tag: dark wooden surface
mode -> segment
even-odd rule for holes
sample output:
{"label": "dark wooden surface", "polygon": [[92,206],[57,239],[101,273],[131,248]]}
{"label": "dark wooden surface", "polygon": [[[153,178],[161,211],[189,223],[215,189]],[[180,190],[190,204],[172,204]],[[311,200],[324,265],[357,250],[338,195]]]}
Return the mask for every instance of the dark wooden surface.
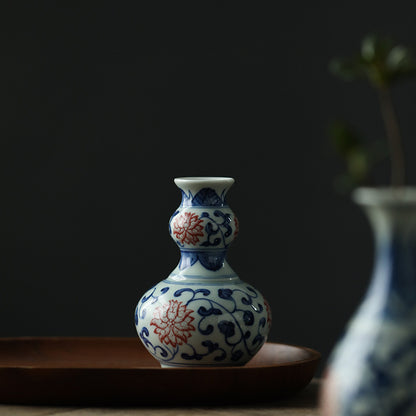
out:
{"label": "dark wooden surface", "polygon": [[292,395],[307,386],[313,376],[321,355],[309,348],[270,343],[266,344],[251,362],[243,367],[209,367],[162,369],[144,348],[137,338],[15,338],[0,340],[0,403],[38,405],[131,405],[150,406],[163,404],[179,406],[185,405],[240,404],[266,403]]}
{"label": "dark wooden surface", "polygon": [[30,406],[0,405],[0,416],[99,416],[103,415],[108,416],[184,416],[192,415],[205,416],[244,416],[248,415],[265,416],[316,416],[320,415],[318,408],[318,398],[321,381],[314,379],[306,388],[297,394],[289,398],[276,400],[272,402],[251,404],[239,404],[216,406],[165,406],[161,405],[157,406],[123,407],[105,407],[101,406],[91,407],[59,406],[61,407],[43,406]]}

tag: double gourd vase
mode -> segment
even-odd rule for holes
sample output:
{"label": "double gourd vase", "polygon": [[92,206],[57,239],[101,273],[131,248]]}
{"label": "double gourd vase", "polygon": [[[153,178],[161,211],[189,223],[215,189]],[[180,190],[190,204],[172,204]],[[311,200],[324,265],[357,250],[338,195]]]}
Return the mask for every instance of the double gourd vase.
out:
{"label": "double gourd vase", "polygon": [[259,350],[265,342],[270,329],[271,319],[270,309],[260,292],[251,285],[243,282],[227,263],[226,258],[227,249],[239,232],[238,220],[226,202],[226,193],[234,182],[233,178],[219,177],[186,177],[173,180],[182,192],[182,200],[180,206],[173,214],[169,223],[169,233],[179,248],[181,255],[179,263],[170,275],[145,293],[139,301],[135,311],[135,324],[139,337],[147,349],[160,363],[162,367],[214,366],[241,366],[248,362]]}
{"label": "double gourd vase", "polygon": [[349,324],[345,334],[338,344],[329,362],[327,373],[322,392],[322,408],[324,416],[399,416],[416,415],[416,188],[361,188],[356,190],[353,196],[356,202],[363,207],[368,216],[374,233],[375,249],[375,259],[372,279],[365,298]]}

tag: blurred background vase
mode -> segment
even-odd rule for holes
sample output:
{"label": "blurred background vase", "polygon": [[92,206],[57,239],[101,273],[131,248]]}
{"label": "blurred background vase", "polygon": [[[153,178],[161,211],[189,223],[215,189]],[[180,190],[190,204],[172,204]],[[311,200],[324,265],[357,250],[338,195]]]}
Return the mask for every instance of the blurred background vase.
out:
{"label": "blurred background vase", "polygon": [[416,188],[393,187],[391,188],[358,188],[353,195],[354,200],[363,207],[369,218],[375,236],[375,259],[372,280],[364,300],[348,326],[346,333],[335,349],[329,362],[322,391],[321,404],[324,415],[403,415],[414,414],[416,401]]}

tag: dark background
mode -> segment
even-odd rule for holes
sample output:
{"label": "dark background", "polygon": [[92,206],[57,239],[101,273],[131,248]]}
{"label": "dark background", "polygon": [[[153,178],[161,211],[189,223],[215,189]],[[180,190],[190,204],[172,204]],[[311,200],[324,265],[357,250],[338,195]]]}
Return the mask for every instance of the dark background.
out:
{"label": "dark background", "polygon": [[[332,119],[340,116],[354,123],[370,140],[384,136],[376,95],[365,83],[345,84],[328,73],[328,61],[335,55],[349,55],[359,49],[361,38],[371,31],[392,36],[404,44],[416,44],[415,3],[411,1],[377,2],[252,2],[250,6],[232,2],[132,2],[94,3],[16,3],[2,12],[0,84],[1,255],[0,262],[0,336],[34,335],[135,336],[132,311],[143,292],[169,274],[179,260],[179,253],[167,232],[168,219],[180,202],[180,193],[173,183],[174,176],[233,176],[237,181],[229,193],[229,203],[240,218],[241,232],[229,254],[229,262],[242,279],[254,285],[268,298],[273,310],[272,341],[306,345],[322,351],[325,360],[364,293],[371,273],[373,251],[371,231],[361,210],[351,202],[349,196],[335,193],[332,180],[344,168],[329,144],[325,128]],[[414,183],[416,85],[412,82],[393,91],[406,143],[409,182]],[[381,183],[387,179],[387,164],[378,172]]]}

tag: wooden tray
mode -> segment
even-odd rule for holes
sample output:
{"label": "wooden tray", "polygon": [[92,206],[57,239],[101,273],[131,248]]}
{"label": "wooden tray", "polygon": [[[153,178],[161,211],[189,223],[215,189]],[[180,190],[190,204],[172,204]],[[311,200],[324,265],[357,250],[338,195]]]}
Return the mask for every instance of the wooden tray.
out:
{"label": "wooden tray", "polygon": [[138,338],[27,338],[20,338],[0,338],[0,403],[28,404],[91,405],[174,405],[236,403],[266,401],[297,392],[307,386],[313,376],[320,358],[320,353],[308,348],[267,342],[258,354],[245,367],[182,368],[162,369],[141,344]]}

